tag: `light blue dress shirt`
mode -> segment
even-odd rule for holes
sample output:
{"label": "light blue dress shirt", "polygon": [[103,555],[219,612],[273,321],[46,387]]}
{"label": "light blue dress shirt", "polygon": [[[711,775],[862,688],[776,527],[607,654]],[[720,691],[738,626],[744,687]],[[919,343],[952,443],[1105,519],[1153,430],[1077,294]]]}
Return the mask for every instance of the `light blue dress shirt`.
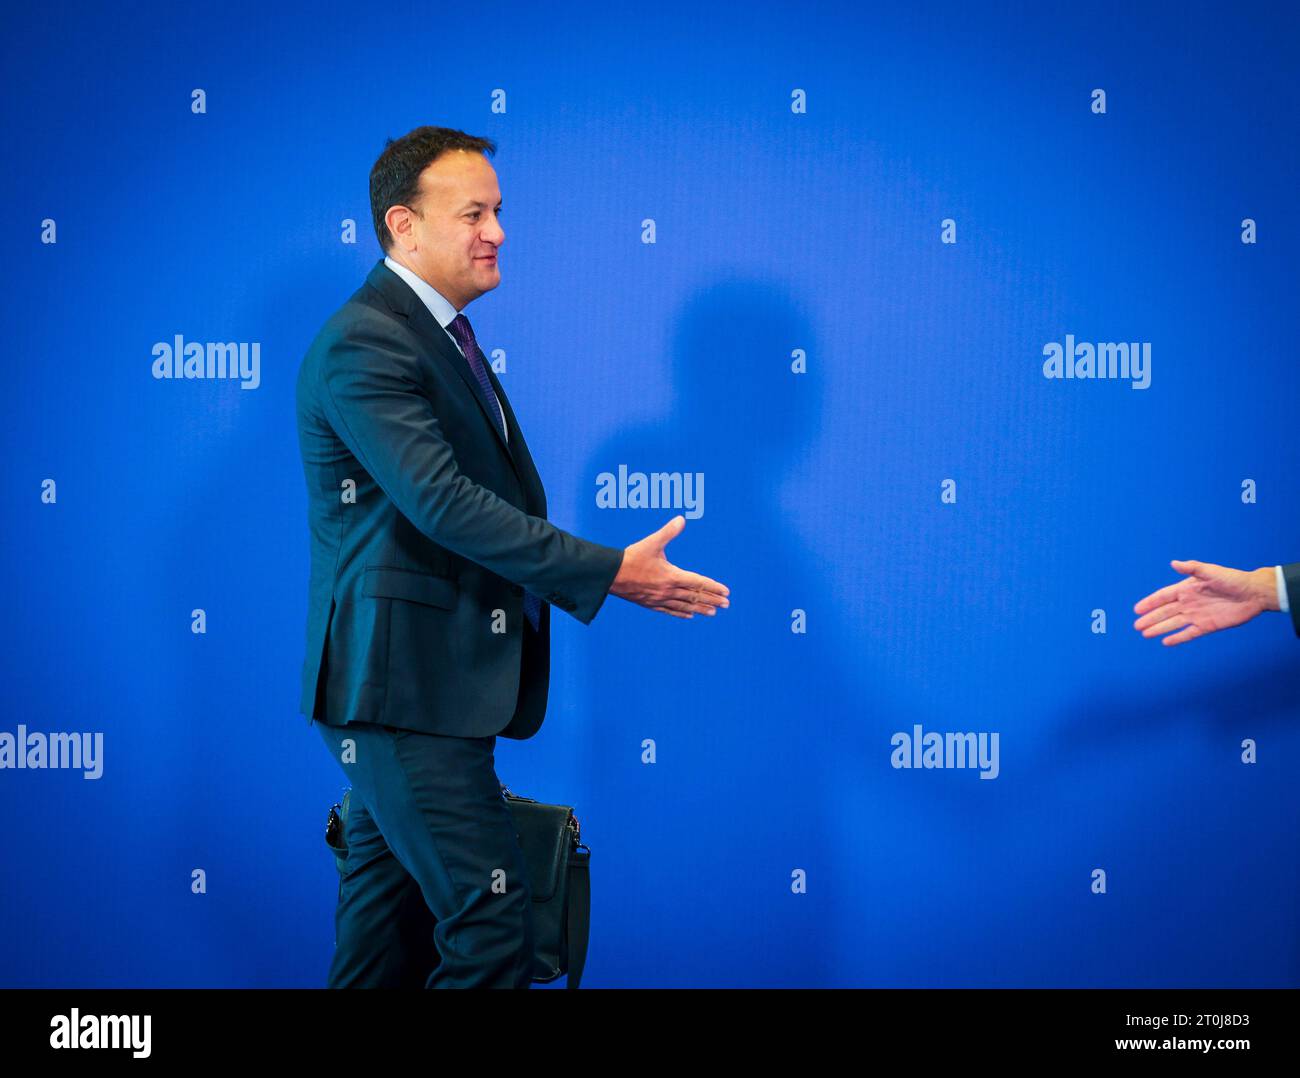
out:
{"label": "light blue dress shirt", "polygon": [[1282,566],[1278,564],[1275,568],[1275,575],[1279,607],[1282,612],[1289,612],[1289,605]]}
{"label": "light blue dress shirt", "polygon": [[[455,337],[446,328],[459,314],[451,302],[415,273],[389,257],[384,258],[385,265],[410,285],[437,321],[462,357],[464,353]],[[497,405],[498,411],[501,415],[502,430],[506,432],[506,439],[508,443],[508,432],[503,411],[498,400]]]}

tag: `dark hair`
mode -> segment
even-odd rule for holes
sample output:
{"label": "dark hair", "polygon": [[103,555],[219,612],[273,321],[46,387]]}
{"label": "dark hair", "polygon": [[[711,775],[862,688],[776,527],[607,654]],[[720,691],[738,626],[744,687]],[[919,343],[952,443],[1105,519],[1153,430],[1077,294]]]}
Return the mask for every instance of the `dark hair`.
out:
{"label": "dark hair", "polygon": [[386,212],[394,205],[412,205],[419,193],[419,178],[424,169],[445,152],[457,150],[486,153],[490,156],[497,150],[494,140],[469,135],[460,130],[431,126],[421,126],[397,139],[388,139],[382,152],[372,168],[369,181],[370,197],[374,229],[381,248],[388,253],[393,239],[385,221]]}

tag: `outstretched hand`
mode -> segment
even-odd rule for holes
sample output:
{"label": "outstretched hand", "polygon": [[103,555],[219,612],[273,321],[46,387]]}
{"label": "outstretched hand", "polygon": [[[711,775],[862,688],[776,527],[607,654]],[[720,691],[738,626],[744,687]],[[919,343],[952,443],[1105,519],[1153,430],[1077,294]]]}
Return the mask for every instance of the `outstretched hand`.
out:
{"label": "outstretched hand", "polygon": [[717,608],[729,606],[729,588],[711,578],[676,567],[667,560],[664,549],[669,541],[677,536],[685,526],[685,518],[679,514],[653,534],[625,548],[623,562],[610,588],[610,593],[643,606],[682,618],[693,618],[696,612],[716,616]]}
{"label": "outstretched hand", "polygon": [[1134,628],[1147,638],[1178,630],[1175,635],[1164,637],[1162,644],[1172,646],[1220,630],[1238,626],[1252,619],[1264,610],[1278,610],[1274,569],[1267,567],[1248,572],[1203,562],[1173,560],[1170,565],[1177,571],[1186,575],[1184,579],[1155,591],[1135,604],[1134,612],[1142,616],[1135,621]]}

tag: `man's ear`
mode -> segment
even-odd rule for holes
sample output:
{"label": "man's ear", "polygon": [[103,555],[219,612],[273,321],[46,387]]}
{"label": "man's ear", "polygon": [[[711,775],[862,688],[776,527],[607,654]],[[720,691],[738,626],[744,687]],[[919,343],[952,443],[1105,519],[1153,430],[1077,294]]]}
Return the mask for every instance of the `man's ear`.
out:
{"label": "man's ear", "polygon": [[415,245],[413,233],[413,221],[415,216],[407,206],[395,205],[388,209],[385,215],[384,220],[396,246],[408,251],[413,250]]}

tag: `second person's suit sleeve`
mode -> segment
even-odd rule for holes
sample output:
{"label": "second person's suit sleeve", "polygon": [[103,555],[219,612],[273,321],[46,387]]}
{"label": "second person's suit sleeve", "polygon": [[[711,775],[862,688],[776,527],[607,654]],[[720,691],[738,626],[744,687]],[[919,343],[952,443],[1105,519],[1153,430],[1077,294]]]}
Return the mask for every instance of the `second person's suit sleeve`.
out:
{"label": "second person's suit sleeve", "polygon": [[1282,565],[1282,574],[1293,627],[1297,636],[1300,636],[1300,562]]}

